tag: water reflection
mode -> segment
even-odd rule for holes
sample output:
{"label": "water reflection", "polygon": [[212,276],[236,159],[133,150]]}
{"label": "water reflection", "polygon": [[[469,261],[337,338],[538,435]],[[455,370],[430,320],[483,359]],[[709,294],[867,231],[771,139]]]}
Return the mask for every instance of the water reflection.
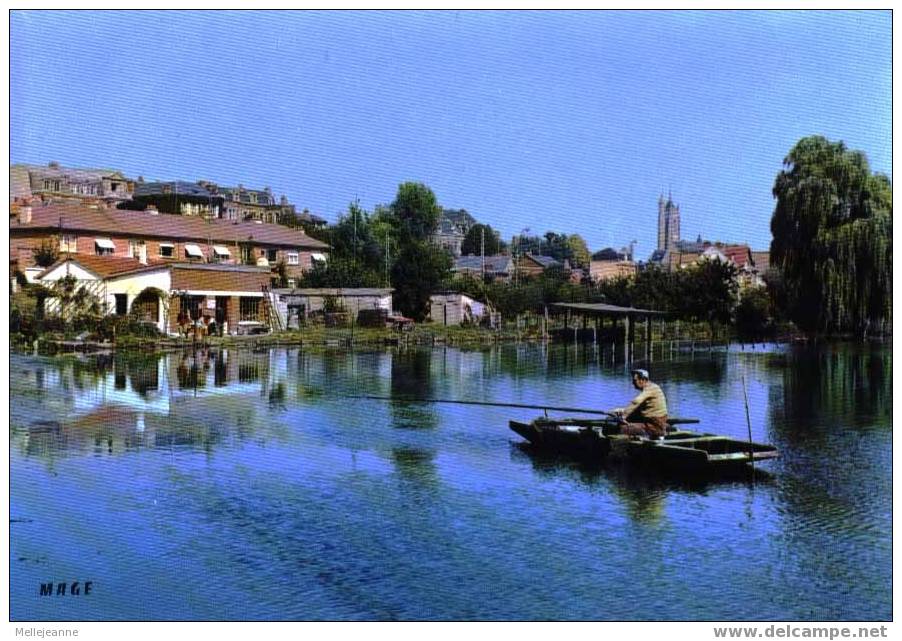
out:
{"label": "water reflection", "polygon": [[[741,379],[752,397],[751,426],[756,440],[775,442],[783,455],[754,480],[678,480],[615,465],[589,465],[533,451],[506,428],[508,419],[529,420],[535,413],[504,408],[351,400],[352,395],[541,402],[564,406],[604,406],[632,395],[624,365],[591,346],[522,345],[466,352],[454,349],[311,353],[300,349],[245,350],[209,349],[158,355],[137,354],[48,359],[14,356],[11,362],[11,498],[13,515],[57,536],[13,531],[22,557],[43,558],[88,572],[114,567],[107,581],[118,589],[135,582],[155,586],[141,603],[97,600],[88,616],[207,618],[661,618],[878,619],[891,617],[891,352],[880,348],[748,351],[656,359],[652,370],[678,413],[702,418],[702,428],[742,438],[747,434]],[[11,599],[14,611],[41,618],[33,599],[15,586],[33,584],[30,565],[16,565]],[[210,584],[239,586],[214,601],[203,597]],[[637,589],[648,597],[641,603],[630,597]],[[494,598],[479,598],[489,584]],[[184,569],[173,582],[172,566]]]}
{"label": "water reflection", "polygon": [[[432,377],[433,351],[423,349],[415,349],[394,353],[391,363],[391,394],[392,398],[413,399],[434,399],[434,393]],[[436,411],[433,405],[422,403],[410,403],[402,401],[392,401],[391,405],[395,426],[403,428],[433,428],[437,425]]]}

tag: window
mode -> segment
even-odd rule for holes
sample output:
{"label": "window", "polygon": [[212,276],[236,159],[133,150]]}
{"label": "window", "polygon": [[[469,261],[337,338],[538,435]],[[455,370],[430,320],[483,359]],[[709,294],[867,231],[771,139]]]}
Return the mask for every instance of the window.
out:
{"label": "window", "polygon": [[119,316],[125,316],[127,313],[128,304],[127,306],[127,294],[114,294],[115,302],[115,314]]}
{"label": "window", "polygon": [[61,182],[58,180],[51,180],[45,179],[43,182],[44,186],[44,190],[50,191],[59,192],[61,187]]}
{"label": "window", "polygon": [[60,253],[73,253],[77,252],[77,237],[73,235],[66,234],[61,236],[60,241]]}
{"label": "window", "polygon": [[160,257],[167,258],[173,258],[175,253],[174,251],[175,249],[174,245],[170,243],[160,243],[159,248],[159,253]]}
{"label": "window", "polygon": [[133,258],[137,258],[141,259],[144,255],[145,249],[145,245],[144,241],[140,240],[129,240],[128,256]]}
{"label": "window", "polygon": [[228,260],[230,257],[230,252],[228,248],[224,246],[220,245],[213,245],[213,252],[214,260],[219,261],[224,260]]}
{"label": "window", "polygon": [[255,264],[254,254],[253,249],[251,245],[243,245],[241,248],[241,260],[243,264],[247,265],[251,265]]}
{"label": "window", "polygon": [[290,278],[288,279],[287,280],[287,287],[292,288],[292,289],[296,287],[296,279]]}
{"label": "window", "polygon": [[287,265],[300,265],[299,256],[299,252],[286,252],[287,260]]}
{"label": "window", "polygon": [[259,312],[260,298],[241,297],[239,303],[239,321],[256,321],[259,319],[258,312]]}
{"label": "window", "polygon": [[266,249],[266,257],[270,264],[275,264],[277,260],[277,249]]}
{"label": "window", "polygon": [[95,253],[100,256],[113,254],[115,250],[115,244],[108,238],[95,238]]}
{"label": "window", "polygon": [[185,244],[185,257],[189,259],[203,259],[203,253],[198,245],[192,244]]}

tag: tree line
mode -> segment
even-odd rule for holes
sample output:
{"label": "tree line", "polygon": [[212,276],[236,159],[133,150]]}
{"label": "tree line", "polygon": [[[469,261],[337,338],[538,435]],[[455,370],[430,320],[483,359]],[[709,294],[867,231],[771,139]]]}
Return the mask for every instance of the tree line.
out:
{"label": "tree line", "polygon": [[[423,183],[402,183],[391,205],[377,206],[371,214],[354,201],[336,224],[325,230],[307,230],[332,247],[329,263],[319,264],[303,278],[305,287],[393,287],[396,309],[419,321],[428,315],[429,294],[441,289],[461,291],[487,301],[508,317],[528,312],[539,312],[551,302],[598,302],[671,312],[676,317],[717,324],[734,323],[740,331],[755,333],[778,322],[791,323],[803,332],[823,334],[853,334],[860,336],[888,331],[891,323],[892,261],[892,188],[888,177],[871,172],[865,154],[816,135],[799,140],[784,160],[773,189],[776,204],[772,219],[771,269],[765,274],[766,288],[739,288],[736,266],[718,261],[704,261],[685,269],[667,271],[650,265],[634,275],[597,283],[573,283],[560,268],[547,270],[541,277],[516,283],[482,282],[471,277],[452,279],[450,255],[429,243],[443,213],[434,193]],[[592,256],[580,235],[549,232],[541,236],[521,233],[507,245],[490,225],[472,224],[461,245],[463,254],[533,253],[552,257],[573,267],[587,267]],[[604,257],[618,252],[603,250]]]}

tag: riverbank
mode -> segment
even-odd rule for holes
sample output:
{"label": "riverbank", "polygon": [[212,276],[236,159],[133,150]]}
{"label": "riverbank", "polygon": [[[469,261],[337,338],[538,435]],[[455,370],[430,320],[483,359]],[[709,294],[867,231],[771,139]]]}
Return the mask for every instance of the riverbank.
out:
{"label": "riverbank", "polygon": [[216,347],[245,347],[249,348],[287,346],[350,348],[371,348],[397,345],[420,346],[446,345],[460,347],[477,347],[512,342],[541,340],[542,336],[536,333],[522,330],[493,330],[477,327],[455,327],[422,325],[403,332],[386,328],[329,328],[319,325],[293,330],[253,336],[215,336],[178,338],[174,337],[121,335],[112,340],[94,340],[48,334],[30,342],[21,336],[13,336],[12,345],[22,351],[37,351],[41,353],[96,352],[125,350],[156,351],[164,352],[194,347],[198,345]]}
{"label": "riverbank", "polygon": [[[506,343],[539,342],[552,340],[606,345],[623,343],[625,337],[603,332],[596,333],[590,328],[581,329],[545,326],[533,318],[523,318],[518,322],[511,322],[499,329],[468,326],[446,326],[429,323],[418,324],[406,331],[384,328],[306,326],[298,329],[259,335],[191,337],[173,337],[143,332],[139,333],[123,332],[105,338],[102,333],[52,331],[43,333],[34,339],[18,333],[11,334],[11,346],[18,351],[52,354],[63,353],[126,351],[165,352],[200,346],[258,348],[282,346],[303,346],[309,348],[367,349],[391,346],[449,346],[473,349]],[[814,340],[787,329],[754,339],[739,336],[729,327],[720,327],[713,336],[707,323],[676,322],[654,326],[651,335],[652,344],[667,344],[671,350],[692,351],[722,347],[735,342],[771,342],[784,343]],[[645,344],[641,334],[636,348]]]}

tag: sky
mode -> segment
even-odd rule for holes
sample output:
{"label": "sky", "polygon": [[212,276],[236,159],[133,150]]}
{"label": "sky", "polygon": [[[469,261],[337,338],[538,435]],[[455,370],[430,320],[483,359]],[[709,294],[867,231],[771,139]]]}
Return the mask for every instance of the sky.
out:
{"label": "sky", "polygon": [[418,181],[431,187],[444,208],[464,208],[507,238],[523,231],[581,234],[592,251],[637,240],[636,258],[647,257],[656,247],[657,197],[669,191],[681,209],[683,237],[750,243],[755,250],[769,247],[773,183],[787,153],[801,137],[818,134],[866,152],[873,170],[891,175],[891,15],[889,11],[759,12],[742,11],[446,12],[291,12],[15,11],[10,18],[10,162],[116,168],[132,178],[210,180],[227,186],[267,187],[333,222],[355,198],[367,209],[391,202],[401,182]]}

